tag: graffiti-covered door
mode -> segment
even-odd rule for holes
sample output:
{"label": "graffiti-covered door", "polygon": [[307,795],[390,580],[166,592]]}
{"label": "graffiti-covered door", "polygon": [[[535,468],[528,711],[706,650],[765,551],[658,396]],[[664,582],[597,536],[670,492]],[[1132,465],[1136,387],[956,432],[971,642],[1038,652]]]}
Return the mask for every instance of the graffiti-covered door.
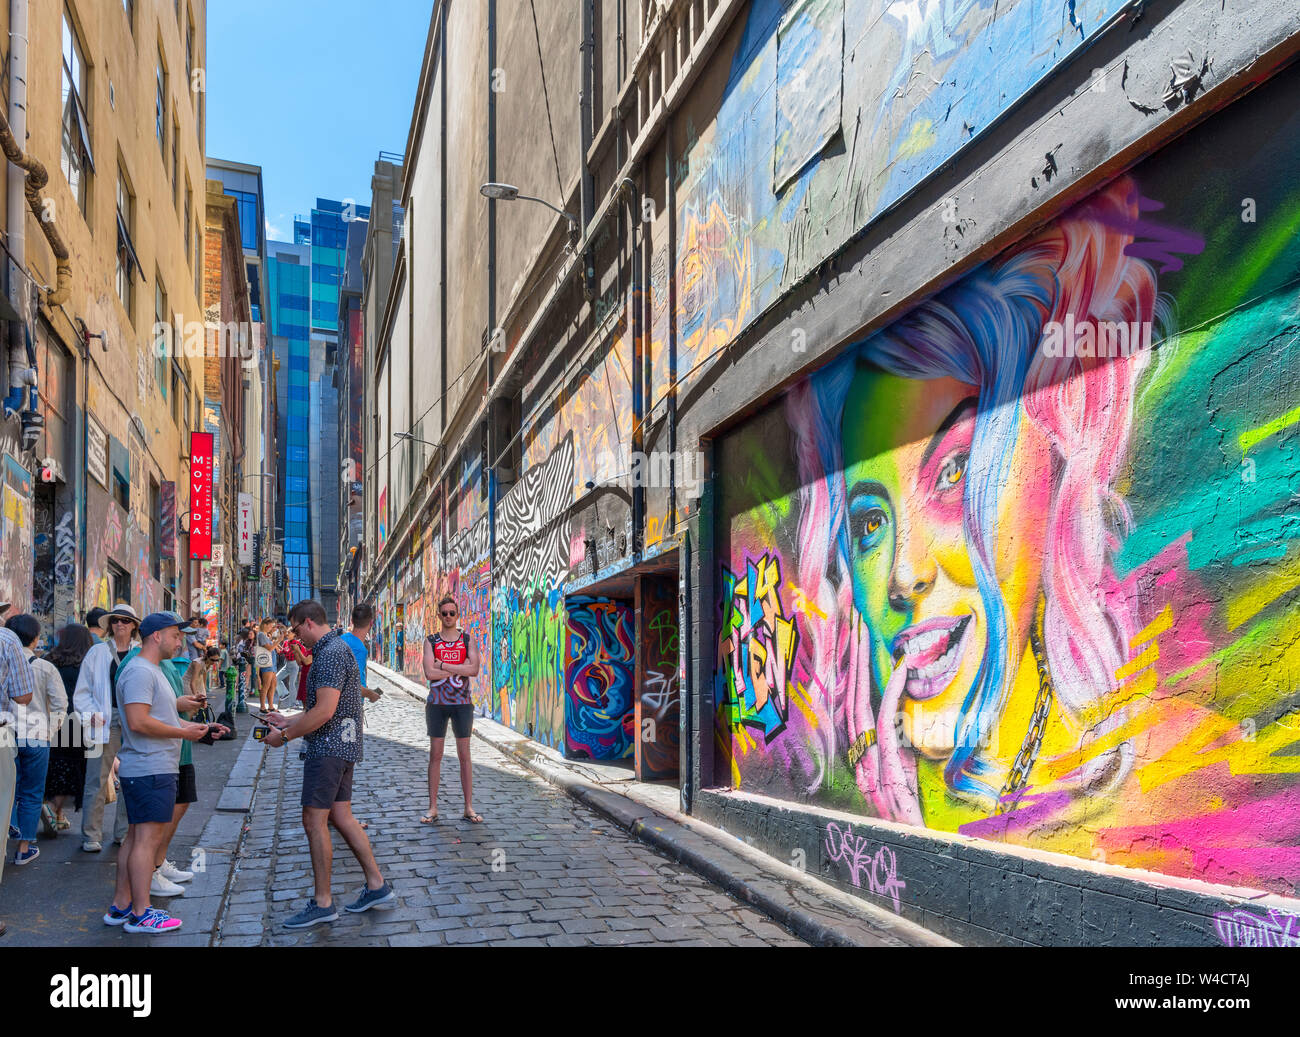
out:
{"label": "graffiti-covered door", "polygon": [[648,575],[638,580],[636,593],[637,655],[635,701],[635,767],[637,779],[642,781],[677,779],[679,765],[680,661],[677,589],[678,578],[675,572]]}

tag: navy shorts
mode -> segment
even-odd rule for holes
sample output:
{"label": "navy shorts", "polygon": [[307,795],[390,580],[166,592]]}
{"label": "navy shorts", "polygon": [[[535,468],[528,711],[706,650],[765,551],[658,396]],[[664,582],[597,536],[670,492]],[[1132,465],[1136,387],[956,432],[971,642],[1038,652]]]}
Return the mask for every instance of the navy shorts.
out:
{"label": "navy shorts", "polygon": [[120,777],[122,797],[126,809],[129,824],[160,823],[170,823],[178,798],[179,774],[174,772],[169,774],[150,775],[135,777]]}
{"label": "navy shorts", "polygon": [[301,805],[305,808],[330,809],[335,802],[349,802],[352,797],[353,762],[327,756],[307,759],[304,765]]}
{"label": "navy shorts", "polygon": [[444,739],[449,719],[456,739],[465,739],[471,737],[474,714],[473,704],[445,705],[434,703],[426,703],[426,732],[431,739]]}

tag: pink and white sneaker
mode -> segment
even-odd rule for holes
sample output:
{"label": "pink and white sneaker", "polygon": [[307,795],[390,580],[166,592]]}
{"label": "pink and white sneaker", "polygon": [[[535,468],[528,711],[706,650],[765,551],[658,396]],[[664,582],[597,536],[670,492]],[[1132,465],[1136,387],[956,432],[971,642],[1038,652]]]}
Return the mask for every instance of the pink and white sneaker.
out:
{"label": "pink and white sneaker", "polygon": [[178,932],[182,926],[181,920],[173,917],[167,912],[158,908],[149,907],[142,917],[133,915],[122,925],[125,932],[134,934],[161,935]]}

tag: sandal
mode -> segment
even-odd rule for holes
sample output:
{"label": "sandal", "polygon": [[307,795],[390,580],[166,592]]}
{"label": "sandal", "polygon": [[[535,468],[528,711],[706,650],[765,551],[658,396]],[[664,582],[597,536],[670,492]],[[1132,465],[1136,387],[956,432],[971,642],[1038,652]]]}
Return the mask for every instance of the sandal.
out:
{"label": "sandal", "polygon": [[480,824],[484,822],[481,816],[475,812],[471,811],[462,815],[463,819],[468,820],[475,824]]}
{"label": "sandal", "polygon": [[435,811],[434,813],[423,815],[420,819],[420,824],[427,824],[436,823],[440,817]]}

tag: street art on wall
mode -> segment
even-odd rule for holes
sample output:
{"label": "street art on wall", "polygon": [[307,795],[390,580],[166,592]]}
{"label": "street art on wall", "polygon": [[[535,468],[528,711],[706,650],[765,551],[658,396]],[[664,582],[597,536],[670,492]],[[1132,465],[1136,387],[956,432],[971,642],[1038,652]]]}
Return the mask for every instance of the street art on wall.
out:
{"label": "street art on wall", "polygon": [[632,607],[624,603],[575,597],[567,602],[565,749],[567,757],[608,760],[632,757],[634,750],[635,633]]}
{"label": "street art on wall", "polygon": [[87,542],[83,610],[97,607],[110,608],[114,605],[109,569],[109,561],[119,564],[130,577],[132,604],[141,615],[162,610],[164,589],[161,583],[151,576],[149,531],[139,525],[134,515],[126,512],[115,501],[93,488],[87,499]]}
{"label": "street art on wall", "polygon": [[[1294,895],[1300,883],[1300,517],[1300,190],[1270,171],[1300,165],[1300,75],[1294,68],[1140,166],[841,355],[719,442],[719,644],[715,693],[718,783],[900,822],[1242,887]],[[1187,168],[1205,171],[1194,191],[1186,183]],[[827,853],[844,859],[842,832]]]}
{"label": "street art on wall", "polygon": [[3,455],[3,469],[0,473],[0,596],[15,605],[14,614],[31,609],[33,600],[33,481],[31,473],[6,451]]}
{"label": "street art on wall", "polygon": [[674,575],[654,574],[643,577],[639,582],[637,605],[641,628],[638,665],[638,698],[636,714],[636,772],[639,780],[664,780],[678,777],[680,752],[681,660],[676,579]]}
{"label": "street art on wall", "polygon": [[943,165],[1063,61],[1084,47],[1125,4],[1125,0],[922,0],[754,0],[732,37],[730,75],[715,100],[685,109],[686,135],[676,160],[682,172],[676,200],[681,251],[679,256],[678,371],[685,382],[797,280]]}
{"label": "street art on wall", "polygon": [[526,602],[516,590],[496,586],[493,592],[493,632],[492,677],[494,689],[494,718],[552,748],[564,748],[564,708],[566,628],[564,603],[558,592]]}

